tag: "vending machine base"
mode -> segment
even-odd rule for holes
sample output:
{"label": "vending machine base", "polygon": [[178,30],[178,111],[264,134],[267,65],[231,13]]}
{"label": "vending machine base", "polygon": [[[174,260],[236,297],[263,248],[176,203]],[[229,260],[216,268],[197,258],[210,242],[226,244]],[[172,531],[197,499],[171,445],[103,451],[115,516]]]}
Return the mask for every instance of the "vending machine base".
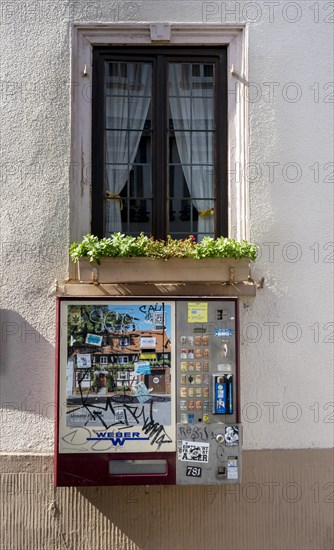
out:
{"label": "vending machine base", "polygon": [[89,454],[81,454],[73,456],[73,454],[63,454],[56,464],[55,473],[55,485],[64,487],[69,486],[112,486],[117,485],[121,486],[150,485],[174,485],[176,482],[176,476],[175,453],[154,453],[154,458],[148,458],[147,453],[131,453],[131,459],[128,454],[117,453],[103,454],[100,453],[93,456]]}

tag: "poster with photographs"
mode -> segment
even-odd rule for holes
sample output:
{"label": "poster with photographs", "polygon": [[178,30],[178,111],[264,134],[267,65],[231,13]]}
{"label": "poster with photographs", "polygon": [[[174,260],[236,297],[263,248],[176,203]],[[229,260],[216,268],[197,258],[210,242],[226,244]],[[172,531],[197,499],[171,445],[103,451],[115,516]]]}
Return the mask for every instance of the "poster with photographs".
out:
{"label": "poster with photographs", "polygon": [[164,302],[109,300],[98,301],[62,300],[60,311],[60,354],[59,375],[60,399],[62,407],[60,418],[60,446],[63,452],[101,452],[116,450],[130,452],[150,449],[169,452],[175,449],[173,430],[175,421],[173,400],[175,379],[173,371],[174,313],[174,302]]}

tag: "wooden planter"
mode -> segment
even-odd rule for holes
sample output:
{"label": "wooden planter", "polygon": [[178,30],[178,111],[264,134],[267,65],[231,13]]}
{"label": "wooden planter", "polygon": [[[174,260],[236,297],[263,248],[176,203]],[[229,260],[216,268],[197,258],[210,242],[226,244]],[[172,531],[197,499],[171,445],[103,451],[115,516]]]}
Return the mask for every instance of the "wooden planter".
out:
{"label": "wooden planter", "polygon": [[89,262],[86,258],[78,261],[78,278],[81,283],[157,283],[198,282],[233,282],[237,283],[247,281],[250,275],[250,259],[218,258],[197,260],[188,258],[176,258],[165,260],[143,257],[133,258],[102,258],[99,266],[96,262]]}

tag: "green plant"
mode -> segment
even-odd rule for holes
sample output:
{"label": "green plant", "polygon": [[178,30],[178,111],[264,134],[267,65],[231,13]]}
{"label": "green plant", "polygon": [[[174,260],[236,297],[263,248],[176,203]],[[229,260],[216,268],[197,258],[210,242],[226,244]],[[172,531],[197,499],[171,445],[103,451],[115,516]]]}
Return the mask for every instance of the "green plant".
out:
{"label": "green plant", "polygon": [[98,379],[98,377],[95,373],[91,384],[92,389],[96,392],[97,392],[99,384]]}
{"label": "green plant", "polygon": [[137,237],[128,236],[121,233],[115,233],[108,238],[97,239],[98,237],[91,235],[86,235],[81,242],[75,242],[70,245],[70,254],[73,262],[77,262],[81,258],[86,258],[99,264],[102,257],[148,257],[168,260],[171,258],[192,258],[196,259],[215,258],[248,258],[253,261],[256,259],[257,251],[256,245],[243,241],[239,242],[233,239],[222,237],[215,239],[211,237],[204,237],[202,241],[197,243],[194,236],[190,236],[185,239],[174,239],[169,235],[166,240],[156,240],[152,237],[148,237],[142,233]]}
{"label": "green plant", "polygon": [[106,376],[106,380],[107,390],[109,392],[111,392],[115,390],[115,383],[114,379],[110,373],[109,372]]}

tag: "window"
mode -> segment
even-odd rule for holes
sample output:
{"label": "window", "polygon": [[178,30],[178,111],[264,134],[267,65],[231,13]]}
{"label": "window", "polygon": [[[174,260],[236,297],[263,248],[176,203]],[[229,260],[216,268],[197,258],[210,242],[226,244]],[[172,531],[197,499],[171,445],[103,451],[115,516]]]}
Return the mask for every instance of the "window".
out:
{"label": "window", "polygon": [[[105,67],[108,61],[121,62],[120,56],[101,58],[103,52],[110,55],[111,49],[119,54],[126,46],[130,55],[126,62],[145,62],[141,52],[147,56],[159,51],[154,42],[154,28],[158,25],[147,23],[73,24],[72,48],[72,106],[71,110],[72,136],[71,142],[70,229],[70,238],[77,241],[89,233],[98,233],[101,237],[106,230],[106,208],[104,194],[108,189],[104,174],[103,130],[104,104],[103,88]],[[181,60],[180,55],[189,56],[183,61],[200,64],[211,56],[210,44],[214,45],[212,52],[215,61],[220,51],[225,51],[227,58],[227,71],[219,69],[220,81],[214,84],[223,91],[218,98],[222,105],[220,112],[221,126],[226,133],[225,115],[224,80],[227,76],[227,108],[228,130],[227,158],[228,162],[228,190],[226,187],[224,159],[226,135],[219,146],[215,141],[214,165],[221,157],[220,174],[215,174],[215,184],[222,195],[214,199],[222,204],[215,213],[218,223],[228,223],[228,231],[215,229],[225,235],[240,240],[249,238],[249,198],[248,179],[241,176],[249,162],[248,147],[248,107],[247,94],[248,70],[248,25],[236,24],[171,23],[169,27],[170,35],[167,39],[168,44],[162,48],[167,54],[174,53]],[[163,223],[169,231],[173,231],[172,223],[181,225],[180,219],[169,220],[169,211],[175,210],[174,216],[180,216],[179,209],[185,211],[185,217],[193,216],[196,225],[197,208],[172,207],[165,201],[166,211],[159,221],[158,209],[159,203],[156,195],[152,199],[151,225],[156,218],[158,223]],[[120,216],[124,220],[127,207],[123,196]],[[153,155],[151,173],[152,186],[159,184],[153,169]],[[147,231],[148,221],[131,221]],[[100,54],[100,70],[96,68],[98,50]],[[228,195],[228,212],[225,216],[226,204],[225,195]],[[75,277],[74,268],[70,263],[71,276]],[[155,71],[157,65],[150,61],[150,65]],[[94,109],[92,101],[92,90],[94,86]],[[191,224],[188,218],[182,225]],[[164,182],[169,174],[166,168]],[[152,83],[153,102],[155,90]],[[102,124],[102,134],[97,128]],[[138,218],[143,219],[141,210]],[[182,200],[175,197],[173,202]],[[190,200],[186,197],[189,206]]]}
{"label": "window", "polygon": [[107,364],[108,362],[108,357],[106,356],[100,356],[100,364]]}
{"label": "window", "polygon": [[129,380],[129,373],[125,371],[118,371],[117,376],[117,380],[121,380],[125,381]]}
{"label": "window", "polygon": [[118,356],[117,360],[118,364],[126,364],[130,361],[128,361],[128,357],[126,356]]}
{"label": "window", "polygon": [[136,236],[141,232],[163,239],[170,233],[175,239],[194,234],[198,241],[204,236],[228,235],[227,124],[227,49],[222,46],[217,48],[207,47],[119,47],[115,48],[95,47],[93,52],[92,163],[92,234],[106,237],[117,230]]}
{"label": "window", "polygon": [[86,373],[82,374],[81,372],[77,372],[77,383],[80,383],[84,381],[90,381],[91,379],[91,375],[90,373]]}
{"label": "window", "polygon": [[122,337],[121,339],[120,337],[119,343],[120,347],[125,347],[129,346],[129,338],[127,337]]}

